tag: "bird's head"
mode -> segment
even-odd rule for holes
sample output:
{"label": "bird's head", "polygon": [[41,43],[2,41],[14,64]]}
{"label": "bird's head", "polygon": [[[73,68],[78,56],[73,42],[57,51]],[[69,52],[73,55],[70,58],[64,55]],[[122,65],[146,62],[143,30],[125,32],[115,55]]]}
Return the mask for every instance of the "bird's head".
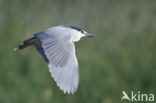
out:
{"label": "bird's head", "polygon": [[84,36],[89,37],[95,37],[95,35],[91,34],[80,28],[72,26],[68,26],[72,29],[75,30],[79,33],[80,33],[80,34],[83,38]]}
{"label": "bird's head", "polygon": [[75,41],[79,41],[82,37],[96,37],[92,34],[90,34],[84,30],[80,28],[72,26],[63,26],[69,28],[70,28],[70,29],[72,36],[72,41],[77,42]]}

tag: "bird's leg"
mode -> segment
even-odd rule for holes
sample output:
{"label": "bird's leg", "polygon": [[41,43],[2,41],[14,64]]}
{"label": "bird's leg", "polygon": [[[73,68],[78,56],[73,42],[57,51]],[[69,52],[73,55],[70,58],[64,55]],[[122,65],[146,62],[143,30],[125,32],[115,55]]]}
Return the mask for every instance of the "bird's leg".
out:
{"label": "bird's leg", "polygon": [[27,47],[33,45],[41,43],[41,41],[35,37],[28,39],[24,41],[22,45],[20,45],[16,48],[12,49],[15,51],[18,51]]}

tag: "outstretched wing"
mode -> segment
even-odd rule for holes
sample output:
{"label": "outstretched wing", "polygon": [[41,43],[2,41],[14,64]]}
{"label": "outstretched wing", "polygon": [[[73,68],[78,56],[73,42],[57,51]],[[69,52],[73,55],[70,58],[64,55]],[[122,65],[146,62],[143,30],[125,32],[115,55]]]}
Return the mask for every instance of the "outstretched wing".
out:
{"label": "outstretched wing", "polygon": [[70,94],[70,93],[74,94],[76,91],[78,86],[79,80],[79,74],[78,65],[74,50],[74,45],[70,45],[70,48],[72,48],[70,52],[70,58],[69,56],[65,65],[56,67],[53,63],[51,63],[47,66],[49,66],[49,71],[50,71],[52,76],[56,82],[57,84],[60,88],[60,89],[64,91],[64,93],[66,93]]}
{"label": "outstretched wing", "polygon": [[[68,93],[68,94],[72,93],[72,94],[76,92],[78,86],[79,80],[79,74],[78,65],[75,53],[75,48],[74,43],[73,43],[68,39],[67,38],[64,40],[61,38],[57,37],[57,35],[50,35],[46,34],[42,33],[44,34],[35,35],[42,41],[42,47],[46,56],[47,57],[49,61],[49,65],[48,65],[50,73],[51,71],[51,76],[53,77],[57,84],[60,88],[60,89],[64,91],[64,93]],[[46,37],[48,38],[45,38]]]}

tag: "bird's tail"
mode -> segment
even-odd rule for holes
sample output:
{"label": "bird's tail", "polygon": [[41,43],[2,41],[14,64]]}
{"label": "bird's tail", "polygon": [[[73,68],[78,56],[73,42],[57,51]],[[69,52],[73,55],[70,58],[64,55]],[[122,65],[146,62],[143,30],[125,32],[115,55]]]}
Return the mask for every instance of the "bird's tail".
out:
{"label": "bird's tail", "polygon": [[22,45],[20,45],[16,48],[13,49],[14,51],[18,51],[32,45],[39,44],[42,42],[37,38],[35,37],[32,38],[28,39],[24,41]]}

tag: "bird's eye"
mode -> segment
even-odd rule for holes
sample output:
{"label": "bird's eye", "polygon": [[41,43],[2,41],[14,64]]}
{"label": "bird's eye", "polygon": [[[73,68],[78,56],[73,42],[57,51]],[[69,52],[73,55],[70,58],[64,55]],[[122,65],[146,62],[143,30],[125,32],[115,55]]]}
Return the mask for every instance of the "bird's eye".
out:
{"label": "bird's eye", "polygon": [[81,33],[84,33],[84,30],[81,30]]}

